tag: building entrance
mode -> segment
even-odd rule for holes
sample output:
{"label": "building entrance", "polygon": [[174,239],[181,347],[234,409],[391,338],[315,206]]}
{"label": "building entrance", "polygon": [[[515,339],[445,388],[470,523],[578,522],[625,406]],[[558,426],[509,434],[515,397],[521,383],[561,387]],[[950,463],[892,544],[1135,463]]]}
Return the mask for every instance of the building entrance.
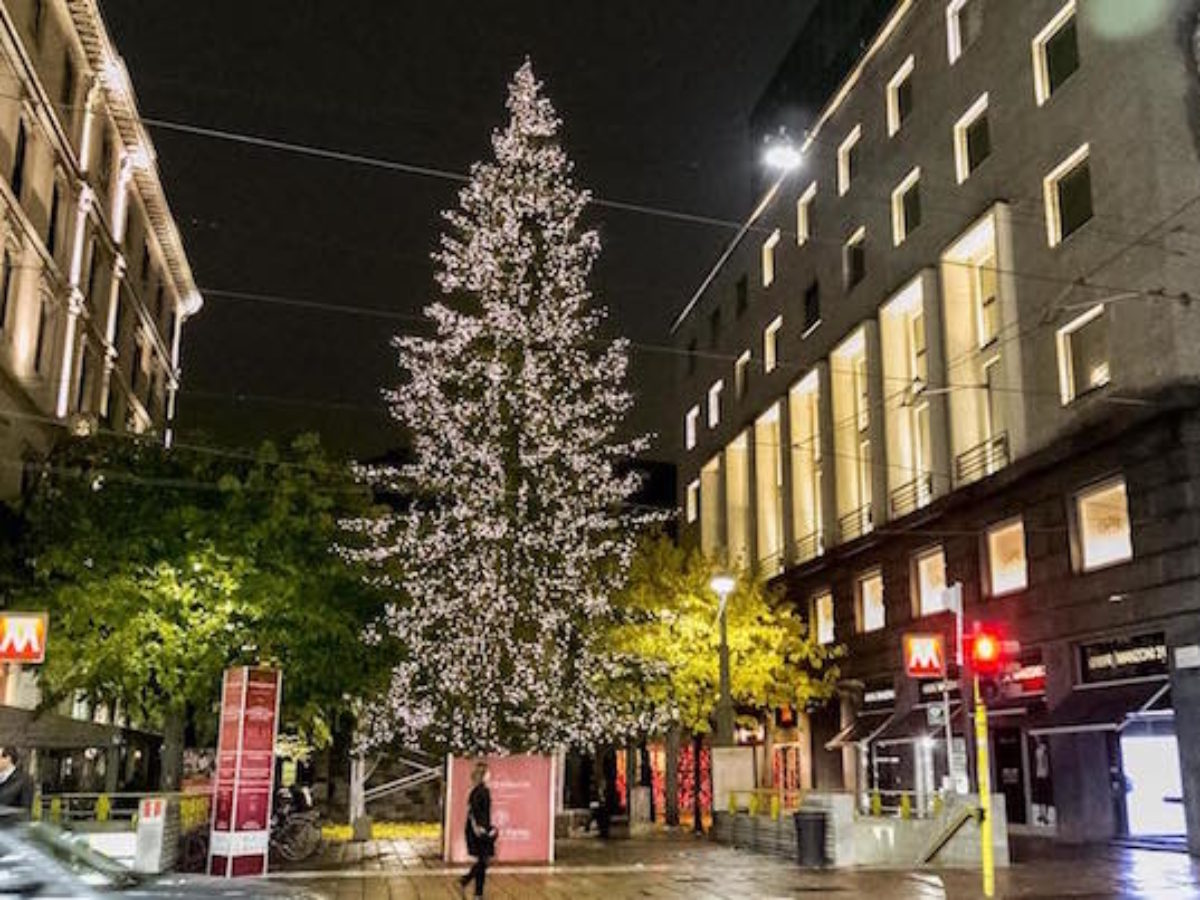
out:
{"label": "building entrance", "polygon": [[1120,742],[1125,788],[1126,819],[1129,835],[1134,837],[1157,836],[1180,836],[1186,834],[1186,827],[1179,756],[1176,737],[1172,734],[1122,734]]}

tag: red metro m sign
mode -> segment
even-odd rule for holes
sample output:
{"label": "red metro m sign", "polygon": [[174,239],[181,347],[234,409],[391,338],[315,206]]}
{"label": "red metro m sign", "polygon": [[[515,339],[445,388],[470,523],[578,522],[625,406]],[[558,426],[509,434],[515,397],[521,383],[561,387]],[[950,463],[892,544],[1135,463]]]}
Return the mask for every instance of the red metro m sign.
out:
{"label": "red metro m sign", "polygon": [[12,663],[39,664],[43,662],[46,648],[47,616],[45,612],[0,612],[0,663]]}
{"label": "red metro m sign", "polygon": [[945,641],[941,634],[904,634],[903,639],[903,650],[905,670],[909,678],[945,678],[946,671]]}

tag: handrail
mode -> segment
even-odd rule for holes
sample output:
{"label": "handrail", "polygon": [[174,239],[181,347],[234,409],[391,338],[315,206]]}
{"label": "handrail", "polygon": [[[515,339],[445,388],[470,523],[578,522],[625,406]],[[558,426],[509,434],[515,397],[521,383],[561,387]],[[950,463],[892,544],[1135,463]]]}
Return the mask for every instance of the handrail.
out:
{"label": "handrail", "polygon": [[978,821],[978,817],[981,811],[974,807],[967,806],[960,809],[943,830],[920,856],[918,865],[925,865],[931,862],[968,822],[974,820]]}

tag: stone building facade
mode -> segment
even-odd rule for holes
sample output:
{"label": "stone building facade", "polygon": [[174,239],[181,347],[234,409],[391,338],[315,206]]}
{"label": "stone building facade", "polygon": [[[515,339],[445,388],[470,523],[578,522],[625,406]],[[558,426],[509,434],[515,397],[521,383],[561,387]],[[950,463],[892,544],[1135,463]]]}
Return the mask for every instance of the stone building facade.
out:
{"label": "stone building facade", "polygon": [[[1200,645],[1200,596],[1195,431],[1200,414],[1200,308],[1192,301],[1200,271],[1200,103],[1194,0],[1128,5],[1089,0],[905,0],[896,5],[799,140],[802,163],[772,186],[752,225],[674,327],[683,440],[679,460],[681,536],[733,565],[763,572],[804,612],[818,638],[847,645],[841,703],[807,716],[808,777],[817,787],[874,790],[924,803],[970,750],[969,716],[956,682],[917,682],[904,675],[903,636],[939,632],[953,643],[952,585],[961,585],[966,626],[992,624],[1023,645],[994,698],[993,771],[1013,825],[1068,839],[1181,835],[1200,853]],[[948,708],[954,737],[948,751],[942,712]]]}

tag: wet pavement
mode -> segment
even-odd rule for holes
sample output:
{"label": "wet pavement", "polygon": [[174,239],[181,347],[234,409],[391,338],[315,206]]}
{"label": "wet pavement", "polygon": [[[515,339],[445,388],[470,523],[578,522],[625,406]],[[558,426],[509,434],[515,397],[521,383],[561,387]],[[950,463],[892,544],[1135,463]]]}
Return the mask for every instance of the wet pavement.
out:
{"label": "wet pavement", "polygon": [[[558,863],[551,867],[497,867],[489,877],[487,896],[498,900],[658,898],[754,898],[758,900],[799,897],[871,897],[880,900],[981,897],[978,872],[934,870],[895,871],[873,870],[805,871],[782,860],[732,850],[685,834],[659,834],[607,844],[594,840],[560,841]],[[1200,900],[1200,863],[1185,854],[1108,846],[1072,847],[1041,841],[1017,845],[1020,862],[998,871],[996,896],[1018,898],[1177,898]],[[434,842],[380,841],[334,849],[315,868],[279,874],[278,881],[318,891],[332,900],[400,900],[459,897],[455,870],[438,862]]]}

